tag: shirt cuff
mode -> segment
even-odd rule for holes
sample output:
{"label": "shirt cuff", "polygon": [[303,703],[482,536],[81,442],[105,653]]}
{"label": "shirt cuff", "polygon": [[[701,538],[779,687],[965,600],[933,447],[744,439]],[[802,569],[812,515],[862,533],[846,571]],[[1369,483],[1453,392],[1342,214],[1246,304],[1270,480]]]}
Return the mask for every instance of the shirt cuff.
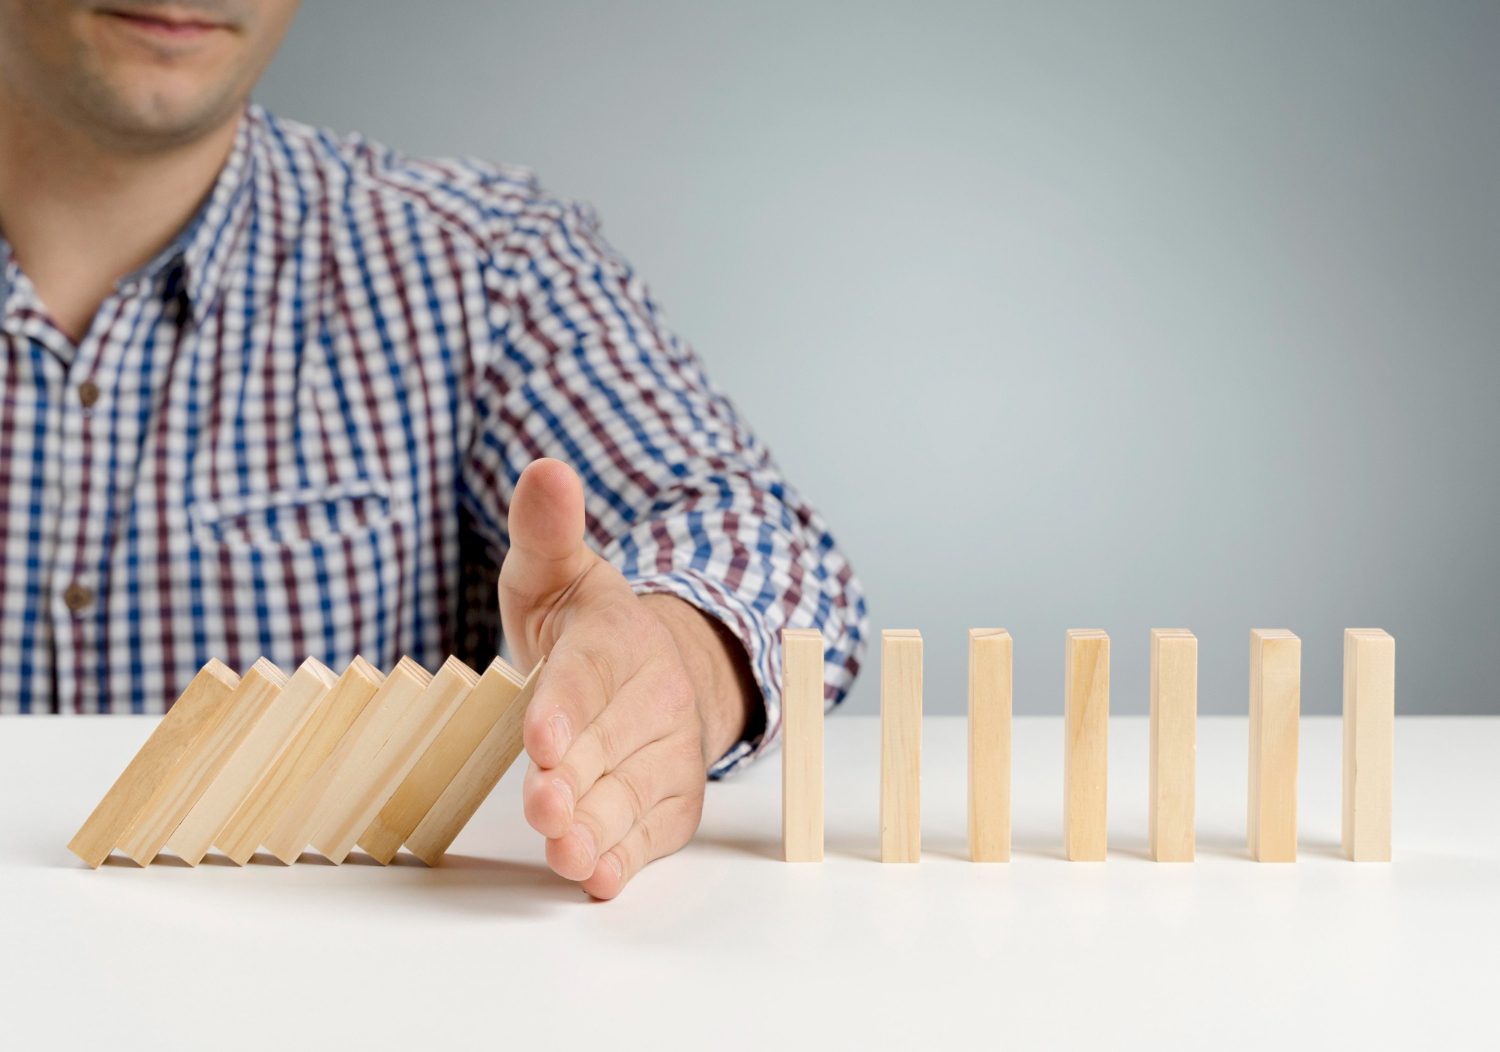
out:
{"label": "shirt cuff", "polygon": [[663,594],[677,596],[723,624],[744,649],[752,676],[762,695],[762,719],[750,718],[740,739],[709,767],[707,778],[718,780],[746,766],[768,749],[774,738],[771,729],[778,726],[780,715],[780,667],[774,656],[775,648],[765,629],[763,618],[739,597],[708,576],[690,569],[676,569],[671,571],[626,576],[636,595]]}

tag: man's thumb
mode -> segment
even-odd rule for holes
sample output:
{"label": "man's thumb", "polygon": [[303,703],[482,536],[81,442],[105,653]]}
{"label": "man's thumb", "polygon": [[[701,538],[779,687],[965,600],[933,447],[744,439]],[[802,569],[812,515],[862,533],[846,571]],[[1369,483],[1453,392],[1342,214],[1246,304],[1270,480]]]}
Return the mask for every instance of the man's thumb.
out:
{"label": "man's thumb", "polygon": [[[503,619],[519,615],[524,619],[546,607],[587,569],[594,557],[583,541],[585,523],[584,498],[581,480],[568,465],[556,459],[544,458],[533,461],[523,470],[514,491],[508,515],[509,549],[503,560],[500,577],[500,595]],[[530,625],[507,625],[507,632],[519,628],[525,631]]]}

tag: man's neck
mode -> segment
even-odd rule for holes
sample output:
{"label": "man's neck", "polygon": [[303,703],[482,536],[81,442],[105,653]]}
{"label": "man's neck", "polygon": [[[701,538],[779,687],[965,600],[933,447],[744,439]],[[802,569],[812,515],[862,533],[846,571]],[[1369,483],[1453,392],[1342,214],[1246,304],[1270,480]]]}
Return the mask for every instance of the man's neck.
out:
{"label": "man's neck", "polygon": [[233,145],[239,115],[194,142],[157,152],[123,152],[100,145],[78,129],[61,126],[49,116],[0,90],[0,231],[56,324],[74,343],[82,340],[96,312],[120,279],[151,260],[189,221],[211,189]]}

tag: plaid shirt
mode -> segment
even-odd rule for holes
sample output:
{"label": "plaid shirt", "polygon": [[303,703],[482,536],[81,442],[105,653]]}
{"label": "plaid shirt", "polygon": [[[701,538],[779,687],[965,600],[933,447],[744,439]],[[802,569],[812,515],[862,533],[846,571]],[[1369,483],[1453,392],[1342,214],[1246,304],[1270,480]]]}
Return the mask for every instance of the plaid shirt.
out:
{"label": "plaid shirt", "polygon": [[779,629],[817,625],[828,639],[825,692],[830,706],[843,699],[863,651],[867,625],[862,591],[820,517],[787,482],[624,260],[602,239],[590,208],[546,196],[526,169],[467,161],[424,161],[277,118],[252,105],[242,119],[230,157],[195,220],[149,265],[119,283],[76,346],[56,328],[2,238],[0,250],[0,712],[162,712],[211,656],[241,670],[262,654],[289,670],[310,654],[339,669],[358,653],[388,669],[405,653],[432,669],[452,652],[481,667],[499,646],[495,577],[507,546],[507,505],[522,467],[546,455],[571,463],[585,483],[589,542],[642,592],[676,594],[723,622],[743,645],[764,697],[767,717],[713,767],[718,777],[766,748],[779,730]]}

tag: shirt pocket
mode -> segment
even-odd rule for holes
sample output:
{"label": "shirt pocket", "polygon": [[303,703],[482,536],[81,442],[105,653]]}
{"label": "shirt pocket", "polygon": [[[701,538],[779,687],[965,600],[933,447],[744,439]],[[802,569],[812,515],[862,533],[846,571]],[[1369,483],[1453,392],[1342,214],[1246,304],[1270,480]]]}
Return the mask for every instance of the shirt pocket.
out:
{"label": "shirt pocket", "polygon": [[390,482],[374,478],[358,478],[335,483],[258,493],[236,494],[213,501],[195,501],[188,506],[189,527],[196,542],[243,550],[271,548],[302,548],[382,533],[397,521],[410,517],[395,497]]}

